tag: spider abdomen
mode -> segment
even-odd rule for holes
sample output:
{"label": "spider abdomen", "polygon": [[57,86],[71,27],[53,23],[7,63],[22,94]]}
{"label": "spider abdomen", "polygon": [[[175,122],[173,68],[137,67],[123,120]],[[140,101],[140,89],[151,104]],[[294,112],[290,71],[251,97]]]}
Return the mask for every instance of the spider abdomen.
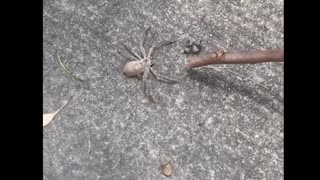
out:
{"label": "spider abdomen", "polygon": [[139,74],[143,73],[144,69],[143,63],[140,61],[132,61],[128,62],[125,66],[123,70],[123,73],[127,76],[135,76]]}

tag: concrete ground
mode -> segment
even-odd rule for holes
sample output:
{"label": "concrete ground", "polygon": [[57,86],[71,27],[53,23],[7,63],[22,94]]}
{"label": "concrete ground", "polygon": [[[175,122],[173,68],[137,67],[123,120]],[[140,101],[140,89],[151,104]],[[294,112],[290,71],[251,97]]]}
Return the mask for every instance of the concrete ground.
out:
{"label": "concrete ground", "polygon": [[[224,70],[201,68],[188,72],[184,67],[187,58],[181,51],[186,40],[202,41],[204,52],[214,49],[232,51],[274,49],[283,47],[283,0],[228,0],[224,1],[212,0],[152,0],[148,1],[128,0],[56,0],[52,1],[44,0],[43,21],[43,48],[44,97],[43,108],[44,112],[53,112],[61,106],[63,101],[73,97],[70,102],[43,131],[43,156],[44,180],[73,180],[136,179],[160,179],[270,180],[283,179],[283,63],[270,63],[251,65],[231,65],[233,71],[244,75],[267,87],[267,89],[248,80]],[[150,24],[152,35],[146,45],[170,39],[177,39],[177,43],[162,48],[153,59],[158,72],[174,79],[178,79],[178,84],[170,85],[151,79],[151,91],[156,103],[150,105],[142,103],[141,80],[124,77],[122,70],[128,60],[116,53],[120,42],[137,47],[142,33]],[[171,177],[166,177],[160,173],[160,164],[170,160],[174,170]],[[65,74],[58,61],[58,54],[66,66],[85,82],[81,82]]]}

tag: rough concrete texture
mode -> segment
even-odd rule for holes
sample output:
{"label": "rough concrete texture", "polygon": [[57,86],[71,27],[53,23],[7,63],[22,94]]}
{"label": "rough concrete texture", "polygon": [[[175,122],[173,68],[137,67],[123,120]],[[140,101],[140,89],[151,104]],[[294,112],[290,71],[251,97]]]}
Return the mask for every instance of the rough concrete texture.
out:
{"label": "rough concrete texture", "polygon": [[[43,23],[44,29],[43,36],[44,112],[53,112],[62,105],[62,101],[73,97],[68,106],[60,112],[52,122],[44,128],[43,135],[44,179],[82,180],[127,179],[207,179],[274,180],[283,179],[283,63],[270,63],[251,65],[233,65],[231,70],[244,75],[266,86],[268,90],[248,80],[224,70],[201,68],[190,71],[185,71],[186,56],[180,52],[184,42],[188,39],[197,41],[201,40],[206,52],[212,49],[232,51],[259,50],[283,47],[283,0],[277,0],[170,0],[166,1],[160,0],[141,1],[135,0],[81,0],[44,0]],[[128,60],[116,53],[120,41],[137,47],[143,30],[151,24],[152,36],[146,45],[169,39],[178,39],[177,43],[162,48],[153,59],[157,70],[162,74],[179,80],[178,84],[170,85],[151,79],[151,91],[156,103],[151,105],[142,103],[141,80],[124,77],[122,70]],[[81,78],[86,79],[84,83],[67,76],[58,64],[58,53],[65,65]],[[166,177],[160,173],[160,164],[170,160],[174,169],[171,177]]]}

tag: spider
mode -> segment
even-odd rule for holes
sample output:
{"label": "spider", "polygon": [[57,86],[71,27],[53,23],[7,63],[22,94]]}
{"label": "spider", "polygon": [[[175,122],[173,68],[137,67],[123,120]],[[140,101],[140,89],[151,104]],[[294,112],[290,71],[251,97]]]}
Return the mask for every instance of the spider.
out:
{"label": "spider", "polygon": [[169,45],[175,42],[176,41],[163,41],[161,42],[157,45],[152,45],[147,54],[144,46],[146,39],[146,38],[151,27],[150,25],[144,32],[142,36],[142,39],[139,45],[140,50],[140,54],[136,53],[133,49],[131,49],[126,45],[122,43],[121,44],[124,48],[121,52],[128,58],[132,60],[126,64],[123,70],[123,72],[126,76],[131,77],[137,76],[138,77],[142,77],[142,87],[144,98],[150,102],[154,102],[153,98],[152,98],[150,93],[149,82],[150,74],[152,74],[155,79],[166,83],[171,84],[177,83],[177,81],[171,80],[160,75],[157,72],[153,67],[154,65],[151,60],[152,57],[155,51],[160,48],[164,46]]}

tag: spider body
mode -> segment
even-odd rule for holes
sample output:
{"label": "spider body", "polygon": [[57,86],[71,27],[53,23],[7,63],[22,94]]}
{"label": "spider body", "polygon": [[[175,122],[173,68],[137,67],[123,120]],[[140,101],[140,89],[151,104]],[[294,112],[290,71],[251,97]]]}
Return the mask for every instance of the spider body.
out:
{"label": "spider body", "polygon": [[141,60],[133,60],[135,61],[131,61],[126,64],[123,70],[123,72],[126,76],[130,77],[135,76],[141,76],[143,74],[144,70],[147,65],[147,64],[145,61]]}

